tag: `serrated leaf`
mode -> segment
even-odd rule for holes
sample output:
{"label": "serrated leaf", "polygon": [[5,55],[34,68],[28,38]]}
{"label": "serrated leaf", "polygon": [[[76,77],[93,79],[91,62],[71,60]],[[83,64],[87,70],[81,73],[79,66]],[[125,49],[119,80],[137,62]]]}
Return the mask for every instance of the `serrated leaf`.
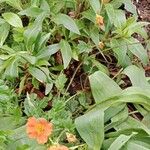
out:
{"label": "serrated leaf", "polygon": [[72,18],[65,14],[59,14],[55,16],[54,19],[54,20],[57,24],[62,25],[66,28],[72,32],[73,32],[80,35],[80,31],[79,31],[78,27],[75,22]]}
{"label": "serrated leaf", "polygon": [[66,69],[68,66],[72,58],[72,51],[70,46],[68,42],[64,40],[61,40],[60,45],[60,47],[62,55],[64,65],[64,69]]}
{"label": "serrated leaf", "polygon": [[5,20],[11,25],[17,28],[22,28],[23,27],[22,22],[20,18],[17,14],[10,12],[8,13],[3,13],[2,15]]}

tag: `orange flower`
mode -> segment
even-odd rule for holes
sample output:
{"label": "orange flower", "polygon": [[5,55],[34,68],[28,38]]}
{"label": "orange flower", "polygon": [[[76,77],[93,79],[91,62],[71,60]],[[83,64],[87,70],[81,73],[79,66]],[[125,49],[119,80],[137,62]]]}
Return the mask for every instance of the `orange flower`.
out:
{"label": "orange flower", "polygon": [[49,146],[48,150],[69,150],[69,148],[63,145],[54,145],[50,147]]}
{"label": "orange flower", "polygon": [[43,118],[37,119],[34,117],[30,117],[32,118],[29,118],[27,122],[27,126],[26,131],[30,139],[31,138],[36,139],[39,144],[43,144],[47,142],[48,141],[48,137],[52,134],[53,127],[52,123],[50,123],[45,119]]}
{"label": "orange flower", "polygon": [[100,28],[104,26],[104,21],[103,17],[97,14],[96,15],[96,23]]}

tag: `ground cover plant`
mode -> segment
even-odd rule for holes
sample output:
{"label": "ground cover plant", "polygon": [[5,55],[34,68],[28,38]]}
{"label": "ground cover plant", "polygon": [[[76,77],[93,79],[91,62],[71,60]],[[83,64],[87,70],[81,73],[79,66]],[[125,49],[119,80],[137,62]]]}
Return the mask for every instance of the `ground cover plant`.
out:
{"label": "ground cover plant", "polygon": [[150,23],[146,21],[141,21],[136,7],[131,0],[12,0],[0,0],[0,123],[0,149],[3,150],[134,150],[132,149],[146,150],[150,149],[150,80],[145,71],[149,70],[149,55],[148,50],[150,46],[150,41],[148,32],[146,28]]}

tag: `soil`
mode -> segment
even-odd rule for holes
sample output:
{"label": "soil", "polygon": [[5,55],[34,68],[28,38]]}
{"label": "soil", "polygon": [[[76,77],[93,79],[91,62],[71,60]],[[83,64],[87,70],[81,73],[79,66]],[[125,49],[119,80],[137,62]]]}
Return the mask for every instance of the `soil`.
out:
{"label": "soil", "polygon": [[[142,21],[145,21],[150,22],[150,0],[135,0],[135,4],[137,7],[137,11],[139,15],[139,19]],[[147,30],[150,37],[150,25],[148,25]]]}

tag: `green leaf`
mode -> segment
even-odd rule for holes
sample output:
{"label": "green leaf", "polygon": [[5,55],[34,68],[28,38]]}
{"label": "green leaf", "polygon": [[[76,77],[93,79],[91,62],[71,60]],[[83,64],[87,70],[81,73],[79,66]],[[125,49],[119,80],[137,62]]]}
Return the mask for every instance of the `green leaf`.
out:
{"label": "green leaf", "polygon": [[45,0],[41,0],[41,4],[40,8],[44,11],[49,15],[50,13],[50,7],[47,1]]}
{"label": "green leaf", "polygon": [[18,63],[15,57],[14,59],[13,57],[7,61],[9,61],[8,67],[7,65],[5,72],[6,73],[4,73],[6,77],[14,77],[12,78],[18,77]]}
{"label": "green leaf", "polygon": [[18,15],[14,13],[10,12],[8,13],[3,13],[2,15],[5,20],[11,25],[17,28],[22,28],[23,27],[22,22]]}
{"label": "green leaf", "polygon": [[65,14],[59,14],[55,16],[54,19],[54,23],[55,21],[58,25],[62,25],[66,28],[72,32],[73,32],[80,35],[80,32],[75,22],[72,18]]}
{"label": "green leaf", "polygon": [[40,69],[35,67],[31,67],[28,69],[30,74],[38,80],[43,83],[47,81],[47,77],[45,73]]}
{"label": "green leaf", "polygon": [[52,89],[53,87],[53,83],[48,83],[46,84],[45,95],[48,95]]}
{"label": "green leaf", "polygon": [[124,6],[125,4],[125,9],[130,12],[134,14],[135,15],[137,15],[137,12],[136,7],[131,0],[123,0]]}
{"label": "green leaf", "polygon": [[133,38],[127,38],[129,39],[125,39],[128,45],[128,48],[131,52],[132,53],[140,59],[145,66],[148,62],[148,57],[146,49],[144,49],[144,47],[142,45],[137,39]]}
{"label": "green leaf", "polygon": [[54,44],[50,45],[43,49],[40,50],[42,51],[39,51],[38,55],[37,53],[37,58],[41,59],[44,58],[49,57],[54,54],[60,49],[60,45],[58,44]]}
{"label": "green leaf", "polygon": [[60,74],[57,78],[55,82],[55,85],[59,91],[62,91],[64,87],[67,80],[66,76],[64,74]]}
{"label": "green leaf", "polygon": [[42,29],[42,25],[44,18],[45,20],[46,15],[47,14],[43,13],[42,14],[38,16],[33,24],[34,25],[29,26],[25,31],[24,34],[24,38],[26,45],[26,46],[29,51],[33,51],[33,46],[35,43],[38,36]]}
{"label": "green leaf", "polygon": [[1,32],[0,37],[0,46],[4,46],[3,45],[9,33],[10,27],[11,26],[7,23],[3,23],[5,24],[0,25],[0,34]]}
{"label": "green leaf", "polygon": [[68,42],[64,40],[61,40],[60,45],[62,56],[64,65],[64,69],[66,69],[68,66],[72,58],[72,51],[70,46]]}
{"label": "green leaf", "polygon": [[114,52],[117,56],[118,64],[122,65],[123,66],[127,66],[128,64],[127,60],[126,62],[127,49],[126,42],[124,45],[124,42],[119,39],[118,40],[116,39],[112,39],[111,42],[111,46]]}
{"label": "green leaf", "polygon": [[105,8],[108,16],[111,23],[112,24],[116,25],[114,26],[118,28],[120,27],[126,22],[126,18],[125,14],[122,10],[114,9],[113,5],[110,3],[109,3],[105,5]]}
{"label": "green leaf", "polygon": [[90,149],[96,150],[100,150],[104,139],[104,112],[100,110],[96,110],[98,111],[93,111],[89,112],[86,114],[80,117],[79,117],[75,120],[75,124],[78,131],[80,135],[87,144],[88,145]]}
{"label": "green leaf", "polygon": [[124,135],[120,135],[120,136],[116,138],[116,140],[112,143],[108,149],[109,150],[120,150],[130,139],[133,135],[128,136]]}
{"label": "green leaf", "polygon": [[50,37],[50,34],[52,33],[49,33],[42,35],[39,37],[40,38],[36,40],[35,47],[34,49],[36,49],[34,50],[38,52],[45,47],[46,43]]}
{"label": "green leaf", "polygon": [[83,53],[84,52],[89,53],[92,49],[92,47],[88,44],[82,41],[79,41],[79,43],[77,47],[79,49],[79,53]]}
{"label": "green leaf", "polygon": [[32,7],[28,8],[19,12],[18,14],[20,15],[24,15],[32,17],[36,17],[42,13],[43,11],[43,10],[37,7]]}
{"label": "green leaf", "polygon": [[90,36],[95,45],[98,46],[100,39],[99,32],[98,28],[94,27],[90,30]]}
{"label": "green leaf", "polygon": [[91,9],[89,9],[85,11],[82,13],[83,18],[85,18],[91,21],[95,24],[95,12]]}
{"label": "green leaf", "polygon": [[109,3],[105,5],[105,8],[108,16],[111,23],[112,25],[114,23],[115,15],[115,10],[112,4]]}
{"label": "green leaf", "polygon": [[98,13],[99,15],[101,7],[100,2],[99,0],[89,0],[89,2],[91,6],[97,15]]}
{"label": "green leaf", "polygon": [[140,141],[137,143],[133,142],[129,142],[127,145],[127,150],[134,150],[132,149],[141,150],[148,150],[150,149],[146,147],[141,144],[141,141]]}
{"label": "green leaf", "polygon": [[[22,10],[22,5],[20,0],[12,0],[14,1],[10,0],[2,0],[2,2],[5,2],[11,6],[19,10]],[[1,0],[0,2],[1,4]]]}
{"label": "green leaf", "polygon": [[117,95],[122,92],[121,88],[111,79],[104,73],[100,71],[98,71],[96,72],[89,77],[91,89],[92,89],[92,93],[95,100],[97,102],[103,101],[116,95]]}
{"label": "green leaf", "polygon": [[139,87],[148,89],[149,88],[150,90],[150,85],[147,81],[145,75],[145,71],[141,68],[136,67],[138,66],[130,65],[132,66],[128,66],[123,72],[125,74],[129,77],[131,81],[133,86],[138,86]]}

